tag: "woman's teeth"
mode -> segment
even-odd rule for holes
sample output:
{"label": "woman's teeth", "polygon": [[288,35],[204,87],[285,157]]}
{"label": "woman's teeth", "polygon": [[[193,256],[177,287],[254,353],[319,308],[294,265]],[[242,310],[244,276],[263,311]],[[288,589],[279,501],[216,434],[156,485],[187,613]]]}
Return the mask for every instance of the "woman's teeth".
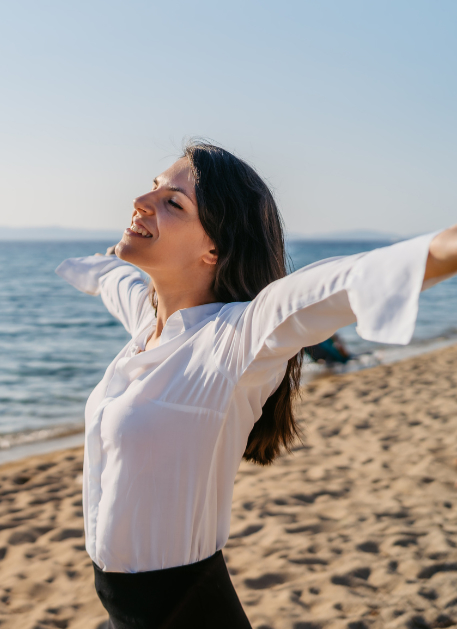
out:
{"label": "woman's teeth", "polygon": [[152,237],[152,234],[151,234],[146,230],[142,227],[135,224],[132,224],[130,228],[130,230],[135,232],[145,237],[150,238]]}

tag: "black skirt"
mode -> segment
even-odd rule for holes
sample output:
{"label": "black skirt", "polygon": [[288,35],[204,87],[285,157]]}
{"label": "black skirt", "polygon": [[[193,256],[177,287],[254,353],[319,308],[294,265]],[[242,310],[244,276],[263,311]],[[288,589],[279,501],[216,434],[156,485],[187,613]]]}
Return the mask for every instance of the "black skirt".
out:
{"label": "black skirt", "polygon": [[220,550],[216,554],[202,561],[188,565],[160,570],[135,573],[104,572],[94,563],[96,591],[103,605],[109,613],[110,621],[109,627],[115,629],[252,629],[232,584],[222,553]]}

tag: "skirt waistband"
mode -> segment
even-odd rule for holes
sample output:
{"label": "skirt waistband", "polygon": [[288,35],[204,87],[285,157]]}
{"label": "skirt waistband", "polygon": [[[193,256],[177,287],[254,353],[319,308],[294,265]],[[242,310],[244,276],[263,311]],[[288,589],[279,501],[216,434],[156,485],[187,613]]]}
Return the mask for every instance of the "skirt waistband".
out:
{"label": "skirt waistband", "polygon": [[222,550],[219,551],[207,558],[190,564],[186,564],[169,568],[160,569],[149,571],[144,571],[132,573],[128,572],[114,572],[104,571],[94,562],[92,562],[94,567],[95,573],[106,579],[116,578],[115,574],[121,578],[126,577],[134,577],[138,580],[158,577],[165,578],[180,574],[184,575],[187,573],[191,575],[207,569],[212,563],[216,563],[222,559]]}

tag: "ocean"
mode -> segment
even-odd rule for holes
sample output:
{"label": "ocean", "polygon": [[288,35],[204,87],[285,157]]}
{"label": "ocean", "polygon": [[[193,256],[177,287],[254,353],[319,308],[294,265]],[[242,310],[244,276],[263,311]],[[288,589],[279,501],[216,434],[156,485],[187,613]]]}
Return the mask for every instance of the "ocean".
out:
{"label": "ocean", "polygon": [[[78,292],[55,274],[54,270],[63,259],[105,251],[110,242],[5,242],[0,242],[0,450],[27,442],[80,432],[82,428],[85,402],[90,392],[101,378],[107,366],[127,341],[128,336],[124,329],[105,309],[99,297],[92,297]],[[356,358],[344,370],[350,370],[382,362],[387,362],[457,341],[457,276],[432,288],[421,295],[419,315],[412,344],[408,347],[387,347],[364,341],[356,334],[354,325],[340,330],[340,335]],[[291,266],[296,269],[324,258],[370,250],[388,243],[370,242],[335,242],[293,241],[288,244]],[[311,364],[307,369],[312,372],[323,368]]]}

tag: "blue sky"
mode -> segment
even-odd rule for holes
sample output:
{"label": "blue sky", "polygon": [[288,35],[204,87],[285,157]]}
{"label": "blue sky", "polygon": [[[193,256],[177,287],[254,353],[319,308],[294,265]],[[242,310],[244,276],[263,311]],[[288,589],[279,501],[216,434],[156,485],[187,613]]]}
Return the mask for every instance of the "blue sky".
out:
{"label": "blue sky", "polygon": [[46,225],[122,229],[129,223],[132,199],[148,190],[153,179],[179,155],[183,137],[202,136],[216,141],[252,163],[272,186],[289,231],[304,233],[362,228],[409,234],[436,229],[457,222],[457,122],[457,3],[453,0],[302,0],[298,2],[242,1],[85,1],[14,1],[0,7],[0,43],[2,86],[0,109],[0,163],[3,183],[0,189],[0,224],[21,226]]}

